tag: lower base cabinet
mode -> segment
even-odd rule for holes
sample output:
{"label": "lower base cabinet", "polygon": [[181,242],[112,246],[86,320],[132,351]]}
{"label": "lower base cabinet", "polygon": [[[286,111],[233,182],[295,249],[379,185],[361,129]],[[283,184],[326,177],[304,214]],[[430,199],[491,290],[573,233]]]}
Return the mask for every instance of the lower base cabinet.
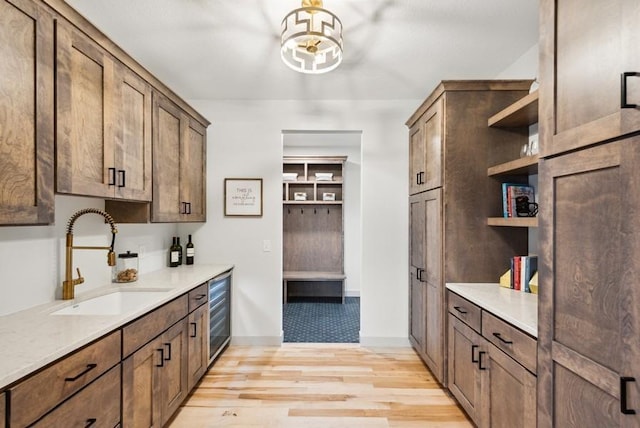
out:
{"label": "lower base cabinet", "polygon": [[0,428],[5,428],[6,424],[6,398],[4,393],[3,393],[1,394],[0,395]]}
{"label": "lower base cabinet", "polygon": [[187,386],[189,391],[195,386],[206,372],[208,365],[208,332],[209,318],[208,305],[202,305],[189,314],[188,325],[189,334],[188,345],[188,382]]}
{"label": "lower base cabinet", "polygon": [[[448,339],[448,388],[471,419],[480,428],[536,428],[536,376],[513,357],[520,355],[523,350],[529,350],[534,339],[462,298],[449,292]],[[482,330],[480,326],[480,312],[482,312]],[[528,367],[533,368],[529,361],[524,361]],[[491,342],[498,339],[499,346]],[[535,345],[531,356],[535,358]],[[458,316],[465,318],[464,322]]]}
{"label": "lower base cabinet", "polygon": [[31,427],[37,428],[56,427],[115,427],[120,425],[120,384],[121,368],[119,364],[105,374],[58,407]]}

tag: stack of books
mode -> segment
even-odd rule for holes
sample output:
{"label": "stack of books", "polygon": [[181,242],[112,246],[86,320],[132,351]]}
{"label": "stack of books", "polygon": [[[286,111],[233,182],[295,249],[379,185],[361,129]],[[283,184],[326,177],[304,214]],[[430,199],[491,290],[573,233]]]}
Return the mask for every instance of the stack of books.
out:
{"label": "stack of books", "polygon": [[532,293],[531,286],[531,280],[537,272],[537,256],[516,256],[511,258],[511,267],[509,271],[505,273],[501,279],[500,284],[501,286],[528,293]]}
{"label": "stack of books", "polygon": [[533,186],[522,184],[502,183],[502,193],[503,215],[504,218],[518,217],[516,210],[516,198],[520,196],[525,196],[528,198],[528,202],[532,203],[535,202],[535,192]]}

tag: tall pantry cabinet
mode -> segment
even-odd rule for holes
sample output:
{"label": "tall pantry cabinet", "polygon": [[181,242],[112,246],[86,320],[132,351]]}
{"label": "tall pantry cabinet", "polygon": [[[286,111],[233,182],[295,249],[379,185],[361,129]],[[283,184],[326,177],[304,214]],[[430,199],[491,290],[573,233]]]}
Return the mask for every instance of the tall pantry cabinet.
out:
{"label": "tall pantry cabinet", "polygon": [[[487,217],[502,215],[501,182],[487,176],[488,167],[517,158],[520,146],[527,141],[527,133],[517,129],[511,133],[487,127],[487,118],[526,95],[532,81],[442,81],[408,120],[410,152],[409,201],[410,303],[409,338],[412,345],[439,381],[445,384],[446,364],[445,344],[446,328],[445,282],[495,282],[510,267],[510,257],[527,252],[527,230],[523,228],[495,228],[487,226]],[[514,140],[521,140],[521,144],[514,144]]]}
{"label": "tall pantry cabinet", "polygon": [[540,193],[540,275],[538,357],[538,427],[579,427],[640,427],[640,291],[638,285],[640,274],[640,169],[640,49],[640,3],[635,0],[617,0],[585,3],[579,0],[545,0],[541,2],[540,137],[541,162],[539,171]]}

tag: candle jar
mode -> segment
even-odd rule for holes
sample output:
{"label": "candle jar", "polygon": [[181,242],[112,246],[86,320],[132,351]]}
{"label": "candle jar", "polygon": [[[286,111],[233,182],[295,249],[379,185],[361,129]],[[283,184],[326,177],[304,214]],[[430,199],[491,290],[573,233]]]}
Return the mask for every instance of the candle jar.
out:
{"label": "candle jar", "polygon": [[112,270],[112,282],[119,283],[135,282],[138,278],[138,254],[128,251],[125,253],[118,254],[116,264]]}

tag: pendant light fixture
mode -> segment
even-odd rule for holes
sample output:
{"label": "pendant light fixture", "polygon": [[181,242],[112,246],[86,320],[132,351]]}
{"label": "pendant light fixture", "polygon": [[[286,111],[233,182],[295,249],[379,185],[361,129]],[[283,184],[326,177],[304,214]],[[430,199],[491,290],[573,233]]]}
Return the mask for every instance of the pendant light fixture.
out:
{"label": "pendant light fixture", "polygon": [[342,24],[336,15],[323,8],[323,0],[302,0],[302,7],[294,10],[285,16],[282,22],[281,51],[281,56],[285,64],[294,70],[302,73],[315,74],[325,73],[334,69],[341,63],[343,51]]}

